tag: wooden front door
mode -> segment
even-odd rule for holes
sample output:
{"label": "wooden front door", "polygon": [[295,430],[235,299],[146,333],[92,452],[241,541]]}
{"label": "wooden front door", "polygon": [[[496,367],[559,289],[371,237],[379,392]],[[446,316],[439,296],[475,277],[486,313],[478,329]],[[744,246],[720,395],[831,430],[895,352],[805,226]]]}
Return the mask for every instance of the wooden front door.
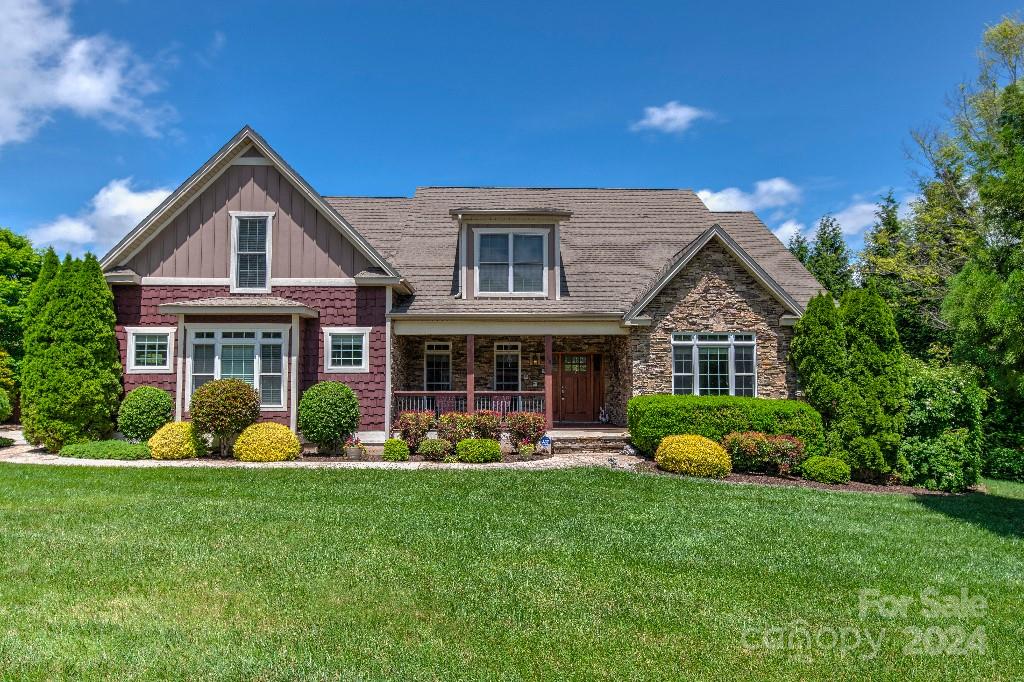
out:
{"label": "wooden front door", "polygon": [[559,422],[597,422],[600,404],[598,373],[600,359],[600,355],[583,353],[562,353],[556,355],[556,370],[554,374],[555,420]]}

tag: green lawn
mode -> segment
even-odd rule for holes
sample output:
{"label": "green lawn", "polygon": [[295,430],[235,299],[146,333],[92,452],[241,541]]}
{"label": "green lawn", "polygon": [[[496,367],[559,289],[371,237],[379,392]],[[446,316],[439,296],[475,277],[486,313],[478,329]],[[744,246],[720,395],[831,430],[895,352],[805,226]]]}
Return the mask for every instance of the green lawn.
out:
{"label": "green lawn", "polygon": [[[0,473],[0,678],[25,678],[466,679],[574,678],[579,679],[1021,679],[1024,672],[1024,486],[992,483],[989,495],[916,498],[721,484],[593,469],[551,472],[117,469],[3,465]],[[988,601],[982,617],[928,620],[913,606],[905,618],[858,617],[858,590],[871,587],[889,595],[914,595],[930,587],[947,596],[964,588]],[[986,638],[984,653],[907,655],[905,626],[933,626],[948,634],[958,624],[968,634],[981,625]],[[812,649],[771,650],[760,639],[765,628],[786,627],[802,620],[819,641]],[[827,646],[837,628],[865,630],[884,641],[874,659],[867,644],[851,652]]]}

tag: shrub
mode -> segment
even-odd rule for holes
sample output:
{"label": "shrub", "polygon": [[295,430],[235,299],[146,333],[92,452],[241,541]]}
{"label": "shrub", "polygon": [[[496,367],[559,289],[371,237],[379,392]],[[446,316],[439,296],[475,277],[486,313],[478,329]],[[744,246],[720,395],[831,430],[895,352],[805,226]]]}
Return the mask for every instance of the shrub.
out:
{"label": "shrub", "polygon": [[697,434],[718,442],[731,432],[756,431],[769,434],[791,435],[804,442],[808,455],[822,454],[824,439],[820,415],[809,405],[801,401],[722,396],[653,395],[630,398],[627,409],[628,424],[632,444],[642,453],[651,456],[666,435]]}
{"label": "shrub", "polygon": [[499,440],[502,428],[502,416],[500,412],[489,410],[482,410],[473,414],[472,419],[473,433],[477,438]]}
{"label": "shrub", "polygon": [[423,456],[425,460],[438,461],[442,461],[452,450],[452,446],[449,440],[436,438],[422,440],[417,449],[417,454]]}
{"label": "shrub", "polygon": [[730,455],[734,470],[775,473],[786,475],[797,469],[804,458],[804,444],[796,437],[785,435],[774,435],[757,432],[744,432],[742,433],[730,433],[723,438],[722,445]]}
{"label": "shrub", "polygon": [[222,379],[203,384],[192,395],[189,409],[194,429],[200,434],[210,434],[218,440],[221,455],[226,456],[233,438],[248,426],[256,422],[259,417],[259,397],[255,390],[246,382],[236,379]]}
{"label": "shrub", "polygon": [[437,420],[437,434],[439,438],[449,441],[451,443],[458,443],[473,436],[474,418],[472,414],[456,412],[442,413]]}
{"label": "shrub", "polygon": [[150,386],[140,386],[129,393],[122,402],[118,415],[118,429],[127,438],[136,442],[146,441],[162,426],[172,419],[173,401],[169,392]]}
{"label": "shrub", "polygon": [[404,440],[392,438],[386,440],[384,445],[382,457],[385,461],[390,461],[394,462],[401,461],[408,461],[410,454],[410,450],[409,446]]}
{"label": "shrub", "polygon": [[13,446],[15,442],[13,439],[6,437],[0,437],[0,448],[4,448],[8,447]]}
{"label": "shrub", "polygon": [[947,429],[935,438],[910,437],[903,440],[901,444],[901,456],[906,459],[913,473],[913,482],[929,489],[953,492],[961,492],[976,484],[979,478],[981,466],[980,455],[969,443],[970,437],[968,429]]}
{"label": "shrub", "polygon": [[286,426],[272,422],[263,422],[250,425],[244,429],[235,442],[233,450],[235,458],[241,461],[252,462],[271,462],[293,460],[301,454],[301,445],[296,435]]}
{"label": "shrub", "polygon": [[527,442],[521,442],[517,448],[517,452],[520,457],[527,458],[531,457],[535,454],[537,449],[535,444]]}
{"label": "shrub", "polygon": [[546,431],[546,420],[544,414],[535,412],[517,412],[506,415],[506,425],[512,443],[521,443],[526,440],[535,446]]}
{"label": "shrub", "polygon": [[357,397],[347,385],[339,382],[324,381],[315,384],[302,393],[298,408],[297,425],[299,431],[307,441],[316,444],[319,452],[336,452],[358,428],[360,420],[360,411]]}
{"label": "shrub", "polygon": [[483,439],[469,438],[459,442],[456,448],[457,457],[460,462],[473,463],[481,463],[498,462],[502,459],[500,445],[497,440],[489,439]]}
{"label": "shrub", "polygon": [[674,435],[665,437],[659,445],[655,454],[655,462],[663,470],[690,476],[714,478],[725,478],[731,472],[731,461],[726,450],[710,439],[699,435]]}
{"label": "shrub", "polygon": [[1024,450],[1004,447],[991,448],[985,462],[984,471],[986,475],[997,479],[1024,482]]}
{"label": "shrub", "polygon": [[144,443],[132,443],[121,440],[105,440],[63,446],[59,454],[64,457],[70,457],[88,459],[134,460],[149,459],[151,455],[149,447]]}
{"label": "shrub", "polygon": [[434,426],[435,416],[432,411],[402,411],[396,421],[396,427],[399,431],[402,439],[413,449],[418,448],[419,443],[424,439],[429,431]]}
{"label": "shrub", "polygon": [[205,453],[206,448],[191,422],[171,422],[160,428],[147,442],[153,459],[172,460],[193,458]]}
{"label": "shrub", "polygon": [[827,456],[811,456],[801,466],[802,475],[805,479],[818,482],[832,484],[845,484],[850,482],[851,476],[851,467],[841,459]]}
{"label": "shrub", "polygon": [[6,390],[0,387],[0,423],[6,420],[11,416],[12,408],[9,396]]}

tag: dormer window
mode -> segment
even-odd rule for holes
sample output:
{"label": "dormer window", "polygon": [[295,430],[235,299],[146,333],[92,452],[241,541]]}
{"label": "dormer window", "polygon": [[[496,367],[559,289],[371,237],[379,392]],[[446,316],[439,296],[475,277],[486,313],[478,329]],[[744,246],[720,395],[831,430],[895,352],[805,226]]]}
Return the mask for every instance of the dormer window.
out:
{"label": "dormer window", "polygon": [[548,241],[549,229],[517,229],[477,228],[475,248],[476,294],[480,296],[547,296]]}
{"label": "dormer window", "polygon": [[269,293],[271,256],[272,212],[232,212],[231,293]]}

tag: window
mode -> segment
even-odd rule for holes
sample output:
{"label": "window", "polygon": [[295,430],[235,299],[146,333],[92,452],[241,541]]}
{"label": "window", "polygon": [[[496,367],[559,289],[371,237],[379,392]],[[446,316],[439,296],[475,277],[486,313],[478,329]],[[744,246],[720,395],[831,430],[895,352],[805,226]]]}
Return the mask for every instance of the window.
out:
{"label": "window", "polygon": [[446,391],[451,390],[451,347],[449,342],[427,342],[425,346],[424,367],[424,391]]}
{"label": "window", "polygon": [[494,391],[520,391],[520,343],[496,343],[494,347]]}
{"label": "window", "polygon": [[527,229],[511,231],[505,229],[475,228],[476,240],[475,250],[476,256],[476,293],[480,295],[547,295],[547,244],[549,228]]}
{"label": "window", "polygon": [[673,394],[756,396],[755,334],[749,333],[677,333],[672,335],[672,382]]}
{"label": "window", "polygon": [[173,373],[172,358],[174,351],[173,343],[175,328],[165,327],[130,327],[125,330],[128,336],[128,345],[127,356],[128,362],[127,373]]}
{"label": "window", "polygon": [[231,292],[246,292],[265,293],[270,291],[269,281],[270,275],[272,219],[273,213],[258,212],[260,213],[231,212],[233,230],[232,239]]}
{"label": "window", "polygon": [[324,328],[324,371],[331,373],[364,373],[369,371],[368,359],[370,327],[349,328],[337,327]]}
{"label": "window", "polygon": [[261,409],[285,409],[286,401],[285,364],[283,350],[288,335],[282,330],[192,330],[188,362],[189,395],[205,383],[218,379],[239,379],[251,385],[260,395]]}

